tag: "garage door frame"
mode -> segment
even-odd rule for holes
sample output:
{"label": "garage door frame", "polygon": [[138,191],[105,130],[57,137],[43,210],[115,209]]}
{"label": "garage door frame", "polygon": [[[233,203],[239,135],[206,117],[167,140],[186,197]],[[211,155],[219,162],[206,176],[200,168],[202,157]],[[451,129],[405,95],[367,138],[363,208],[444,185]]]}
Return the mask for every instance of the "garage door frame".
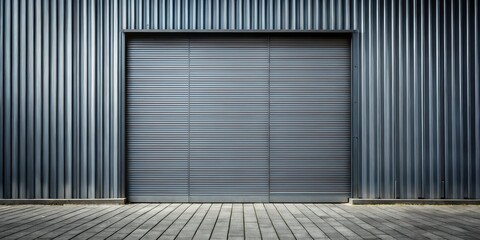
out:
{"label": "garage door frame", "polygon": [[[129,39],[142,36],[182,34],[209,34],[214,35],[237,34],[260,34],[299,35],[332,36],[340,36],[350,40],[351,48],[351,146],[350,157],[351,161],[350,168],[350,175],[351,183],[350,192],[350,197],[358,197],[358,193],[361,192],[361,185],[358,184],[361,177],[360,170],[361,157],[359,133],[360,133],[361,106],[360,101],[360,76],[359,72],[360,66],[360,54],[359,33],[354,30],[275,30],[271,31],[257,30],[134,30],[126,29],[121,33],[120,49],[119,84],[118,98],[120,102],[119,107],[119,123],[118,127],[119,133],[119,149],[118,156],[119,162],[118,166],[120,187],[119,191],[120,195],[128,200],[127,189],[128,167],[127,144],[127,126],[126,119],[127,105],[126,98],[127,94],[126,81],[127,71],[126,67],[127,63],[127,42]],[[323,202],[320,198],[317,202]]]}

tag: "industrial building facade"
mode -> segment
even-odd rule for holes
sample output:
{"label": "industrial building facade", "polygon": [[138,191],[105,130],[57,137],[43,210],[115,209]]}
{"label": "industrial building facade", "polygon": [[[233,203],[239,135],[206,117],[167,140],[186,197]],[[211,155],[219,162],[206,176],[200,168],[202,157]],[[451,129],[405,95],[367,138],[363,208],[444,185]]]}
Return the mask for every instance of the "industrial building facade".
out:
{"label": "industrial building facade", "polygon": [[0,199],[126,199],[133,202],[344,202],[351,198],[376,199],[480,199],[480,2],[475,0],[317,0],[128,0],[30,1],[0,0]]}

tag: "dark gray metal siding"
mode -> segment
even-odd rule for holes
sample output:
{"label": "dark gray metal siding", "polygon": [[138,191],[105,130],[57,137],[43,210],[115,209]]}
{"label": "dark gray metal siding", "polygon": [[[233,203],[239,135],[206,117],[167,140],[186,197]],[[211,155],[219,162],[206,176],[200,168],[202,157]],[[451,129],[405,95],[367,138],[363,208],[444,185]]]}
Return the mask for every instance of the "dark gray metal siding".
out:
{"label": "dark gray metal siding", "polygon": [[117,3],[109,2],[98,4],[94,1],[28,1],[6,0],[0,2],[0,79],[0,160],[0,198],[113,198],[121,196],[119,150],[119,127],[120,41],[120,12]]}
{"label": "dark gray metal siding", "polygon": [[123,29],[170,29],[317,30],[357,30],[360,44],[358,75],[360,95],[354,101],[361,105],[358,118],[359,132],[354,132],[353,155],[357,158],[353,166],[353,196],[368,198],[465,198],[480,198],[480,143],[479,2],[475,0],[407,0],[382,1],[364,0],[308,0],[274,1],[262,0],[229,2],[213,0],[148,0],[72,1],[56,0],[48,1],[0,0],[0,93],[0,157],[0,196],[4,198],[55,198],[116,197],[123,196],[123,163],[121,159],[121,125],[122,69]]}

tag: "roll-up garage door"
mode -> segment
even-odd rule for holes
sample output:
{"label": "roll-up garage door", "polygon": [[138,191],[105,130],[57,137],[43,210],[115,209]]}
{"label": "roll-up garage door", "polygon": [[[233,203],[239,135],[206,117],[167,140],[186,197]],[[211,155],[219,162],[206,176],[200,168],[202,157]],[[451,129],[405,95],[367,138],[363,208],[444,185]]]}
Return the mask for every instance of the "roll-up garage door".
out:
{"label": "roll-up garage door", "polygon": [[312,36],[292,37],[277,35],[249,35],[241,34],[219,35],[192,35],[162,35],[128,38],[127,53],[127,197],[132,202],[190,201],[195,202],[260,202],[277,201],[300,202],[347,202],[350,192],[350,39]]}

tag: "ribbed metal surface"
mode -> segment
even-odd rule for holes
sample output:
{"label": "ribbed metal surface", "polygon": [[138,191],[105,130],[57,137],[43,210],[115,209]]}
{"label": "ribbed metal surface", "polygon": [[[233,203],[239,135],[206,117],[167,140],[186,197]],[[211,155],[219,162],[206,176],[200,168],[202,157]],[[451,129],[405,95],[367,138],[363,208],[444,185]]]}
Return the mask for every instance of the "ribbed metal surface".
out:
{"label": "ribbed metal surface", "polygon": [[119,29],[120,17],[119,4],[112,2],[97,4],[97,1],[32,1],[2,0],[0,4],[0,136],[0,198],[112,198],[120,196],[119,161],[119,100],[118,96],[119,76]]}
{"label": "ribbed metal surface", "polygon": [[407,0],[380,1],[368,0],[308,0],[274,1],[262,0],[244,1],[190,0],[176,1],[172,0],[48,1],[0,0],[0,92],[0,135],[1,175],[0,196],[6,198],[123,197],[123,183],[120,139],[122,133],[120,123],[121,107],[122,51],[124,46],[121,29],[179,29],[308,30],[358,30],[359,47],[358,85],[360,93],[357,100],[360,107],[358,123],[360,131],[354,133],[353,156],[360,156],[353,164],[353,196],[368,198],[465,198],[480,198],[480,143],[479,2],[475,0]]}
{"label": "ribbed metal surface", "polygon": [[350,196],[350,147],[351,103],[350,99],[351,77],[350,39],[327,38],[311,37],[307,38],[297,37],[272,37],[270,44],[270,102],[270,121],[271,187],[272,201],[346,201]]}
{"label": "ribbed metal surface", "polygon": [[479,1],[460,0],[419,1],[361,1],[357,3],[358,21],[353,24],[360,32],[360,95],[361,113],[359,141],[361,158],[356,170],[357,177],[353,179],[355,187],[354,196],[368,198],[480,198],[480,127],[479,50]]}
{"label": "ribbed metal surface", "polygon": [[127,45],[127,113],[126,117],[128,169],[128,196],[130,201],[188,201],[189,137],[189,39],[174,37],[164,37],[159,39],[142,38],[129,41]]}
{"label": "ribbed metal surface", "polygon": [[347,201],[350,194],[350,89],[351,85],[350,68],[350,39],[307,37],[302,38],[262,35],[242,35],[214,36],[191,34],[184,39],[156,36],[149,38],[132,38],[127,45],[127,124],[128,198],[133,201]]}
{"label": "ribbed metal surface", "polygon": [[269,62],[268,41],[267,37],[240,37],[236,36],[222,37],[199,37],[191,36],[190,42],[190,201],[268,201],[268,145],[268,122],[269,118],[268,71]]}
{"label": "ribbed metal surface", "polygon": [[322,1],[312,0],[255,0],[251,1],[245,0],[233,1],[211,0],[136,0],[132,1],[122,0],[123,13],[126,17],[123,21],[123,29],[203,29],[262,30],[283,30],[287,29],[296,30],[304,30],[323,29],[327,30],[352,29],[352,21],[355,17],[353,9],[356,3],[351,0],[326,0]]}

